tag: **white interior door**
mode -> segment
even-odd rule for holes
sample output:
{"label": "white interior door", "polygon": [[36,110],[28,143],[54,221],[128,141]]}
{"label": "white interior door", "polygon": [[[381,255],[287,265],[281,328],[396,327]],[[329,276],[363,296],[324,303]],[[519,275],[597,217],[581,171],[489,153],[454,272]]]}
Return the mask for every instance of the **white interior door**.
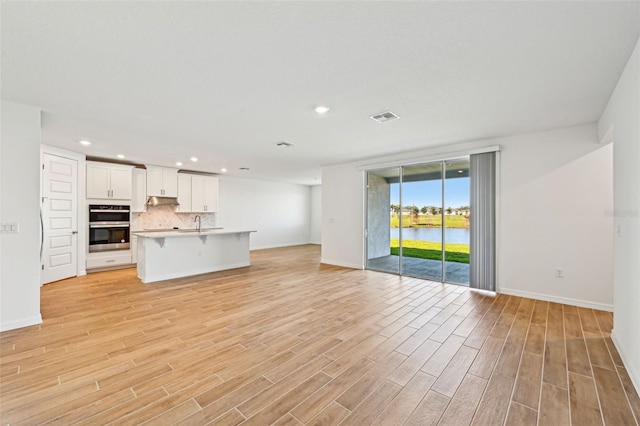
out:
{"label": "white interior door", "polygon": [[77,275],[77,251],[78,241],[77,224],[78,220],[77,201],[77,161],[75,160],[49,154],[43,154],[42,187],[42,259],[41,283],[43,284]]}

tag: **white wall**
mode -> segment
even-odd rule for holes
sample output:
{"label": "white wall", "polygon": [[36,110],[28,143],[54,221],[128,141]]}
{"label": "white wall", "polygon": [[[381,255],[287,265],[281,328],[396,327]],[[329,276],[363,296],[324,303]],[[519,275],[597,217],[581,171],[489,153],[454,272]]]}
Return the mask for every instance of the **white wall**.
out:
{"label": "white wall", "polygon": [[310,186],[310,235],[309,242],[313,244],[321,244],[322,232],[322,224],[321,220],[322,216],[322,205],[321,201],[322,189],[320,185]]}
{"label": "white wall", "polygon": [[41,323],[40,306],[40,262],[39,258],[40,236],[39,208],[40,176],[39,172],[40,156],[40,110],[34,107],[3,101],[1,105],[0,170],[0,223],[15,222],[19,223],[19,234],[0,234],[0,330],[7,330]]}
{"label": "white wall", "polygon": [[640,391],[640,40],[639,40],[599,122],[600,135],[604,138],[608,131],[613,140],[614,224],[613,250],[614,254],[613,272],[614,282],[614,327],[612,337],[622,357],[636,388]]}
{"label": "white wall", "polygon": [[251,249],[257,249],[304,244],[310,243],[310,190],[308,186],[259,180],[222,176],[219,183],[220,211],[217,215],[216,220],[217,225],[225,228],[252,229],[259,231],[251,234]]}
{"label": "white wall", "polygon": [[[612,306],[612,220],[604,213],[612,207],[612,146],[599,144],[596,125],[587,125],[538,133],[435,148],[354,163],[325,167],[323,171],[323,236],[322,259],[324,263],[363,268],[363,216],[363,173],[359,168],[368,166],[372,168],[452,157],[483,146],[501,145],[498,238],[498,285],[501,292],[611,310]],[[554,277],[556,267],[564,268],[566,277],[561,279]]]}
{"label": "white wall", "polygon": [[[607,310],[612,310],[613,301],[612,280],[612,218],[606,214],[612,207],[612,146],[597,144],[597,130],[594,125],[510,138],[504,142],[501,154],[499,246],[499,285],[500,292]],[[557,267],[564,269],[565,278],[554,278]]]}
{"label": "white wall", "polygon": [[364,265],[364,215],[363,192],[364,186],[363,173],[358,170],[356,164],[323,167],[322,172],[322,262],[335,265],[362,269]]}

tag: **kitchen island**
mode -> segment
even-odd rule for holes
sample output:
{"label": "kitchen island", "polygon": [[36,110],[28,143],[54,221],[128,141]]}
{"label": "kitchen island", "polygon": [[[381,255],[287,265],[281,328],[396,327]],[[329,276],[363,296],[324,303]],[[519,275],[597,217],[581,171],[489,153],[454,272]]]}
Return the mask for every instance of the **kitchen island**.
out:
{"label": "kitchen island", "polygon": [[249,243],[251,230],[210,229],[198,231],[194,230],[179,230],[156,232],[133,232],[138,237],[137,254],[137,273],[142,282],[147,283],[176,278],[248,266],[250,265]]}

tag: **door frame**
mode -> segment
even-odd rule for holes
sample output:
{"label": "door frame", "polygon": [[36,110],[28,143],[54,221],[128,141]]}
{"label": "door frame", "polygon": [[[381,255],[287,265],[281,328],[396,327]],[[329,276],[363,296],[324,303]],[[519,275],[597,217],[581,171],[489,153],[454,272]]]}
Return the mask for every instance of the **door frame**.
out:
{"label": "door frame", "polygon": [[40,205],[42,205],[42,182],[43,178],[42,169],[45,154],[53,155],[71,160],[77,161],[77,207],[78,211],[77,222],[78,232],[76,248],[77,250],[76,260],[77,258],[76,272],[77,276],[81,276],[86,275],[87,229],[87,207],[85,194],[86,192],[86,155],[43,144],[41,144],[40,155],[40,163],[39,167],[40,171]]}
{"label": "door frame", "polygon": [[[469,158],[470,154],[466,155],[459,155],[431,160],[416,162],[410,164],[392,165],[385,167],[380,167],[363,169],[364,197],[364,206],[363,210],[364,214],[364,251],[364,269],[395,274],[399,276],[406,276],[414,278],[424,279],[449,284],[468,286],[467,284],[446,280],[446,256],[445,223],[446,171],[446,162],[465,158]],[[403,269],[403,244],[402,221],[402,211],[405,206],[403,198],[404,170],[415,166],[425,165],[423,164],[440,164],[441,184],[441,198],[440,203],[442,255],[441,264],[441,276],[440,280],[433,278],[406,274]],[[397,168],[399,172],[398,178],[400,207],[399,218],[399,242],[398,271],[382,271],[369,268],[369,200],[368,179],[369,173],[390,168]]]}
{"label": "door frame", "polygon": [[372,162],[361,163],[356,166],[356,170],[361,173],[363,195],[362,202],[362,248],[361,252],[363,257],[358,269],[367,269],[367,263],[368,259],[367,246],[368,231],[367,206],[368,201],[367,196],[366,180],[367,172],[386,168],[408,166],[431,162],[446,161],[462,157],[467,157],[473,154],[478,154],[490,152],[495,152],[496,160],[495,176],[496,180],[495,197],[496,208],[495,215],[496,227],[495,231],[496,245],[495,249],[496,263],[495,291],[499,294],[501,287],[501,278],[500,269],[502,248],[501,215],[502,198],[501,191],[501,145],[463,144],[466,148],[448,150],[430,149],[431,153],[423,151],[414,152],[413,155],[392,155],[389,159]]}

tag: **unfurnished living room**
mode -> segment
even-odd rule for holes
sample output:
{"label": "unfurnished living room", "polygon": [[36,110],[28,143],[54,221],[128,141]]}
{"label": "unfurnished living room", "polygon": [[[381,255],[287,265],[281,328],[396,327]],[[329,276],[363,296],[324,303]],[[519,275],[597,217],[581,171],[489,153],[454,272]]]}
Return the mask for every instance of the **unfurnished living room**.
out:
{"label": "unfurnished living room", "polygon": [[381,425],[640,425],[640,1],[34,1],[0,0],[0,424]]}

